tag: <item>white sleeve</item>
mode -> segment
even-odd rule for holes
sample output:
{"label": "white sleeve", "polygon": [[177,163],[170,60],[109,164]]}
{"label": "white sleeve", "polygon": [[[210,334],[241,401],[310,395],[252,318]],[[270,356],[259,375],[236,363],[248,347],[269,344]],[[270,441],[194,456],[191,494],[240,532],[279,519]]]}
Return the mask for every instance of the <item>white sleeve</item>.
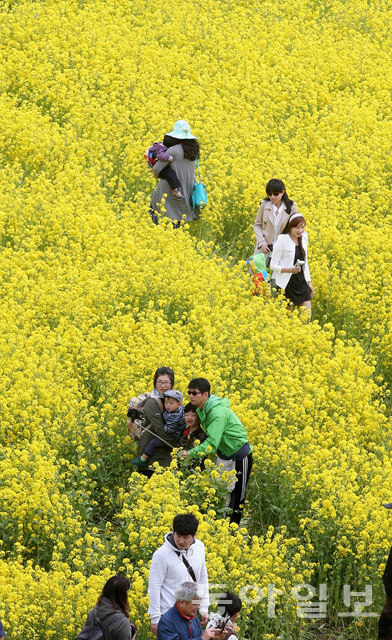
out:
{"label": "white sleeve", "polygon": [[165,559],[155,552],[152,558],[150,567],[148,592],[149,598],[149,604],[148,613],[151,619],[151,624],[157,624],[161,616],[161,588],[165,579],[167,569]]}
{"label": "white sleeve", "polygon": [[283,251],[283,247],[284,239],[282,235],[279,235],[273,247],[273,249],[270,266],[271,270],[277,273],[281,273],[281,269],[285,266],[280,263],[282,257]]}
{"label": "white sleeve", "polygon": [[209,601],[209,588],[207,568],[206,565],[205,558],[204,556],[204,561],[201,569],[199,581],[199,585],[202,586],[202,596],[200,606],[200,613],[208,613]]}
{"label": "white sleeve", "polygon": [[311,279],[308,262],[308,248],[309,244],[308,239],[307,237],[306,257],[305,259],[304,274],[306,282],[310,282],[311,280]]}

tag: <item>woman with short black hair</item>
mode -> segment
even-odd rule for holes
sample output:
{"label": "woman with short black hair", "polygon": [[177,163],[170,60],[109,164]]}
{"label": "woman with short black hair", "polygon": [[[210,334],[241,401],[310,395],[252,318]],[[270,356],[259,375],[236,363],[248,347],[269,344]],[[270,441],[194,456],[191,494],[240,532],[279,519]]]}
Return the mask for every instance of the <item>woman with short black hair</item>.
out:
{"label": "woman with short black hair", "polygon": [[[162,440],[162,447],[157,447],[149,458],[147,463],[150,465],[157,461],[161,466],[166,467],[170,465],[171,459],[171,448],[178,446],[177,440],[165,431],[163,417],[163,403],[164,393],[174,387],[174,372],[171,368],[163,366],[158,368],[155,372],[153,380],[153,389],[143,404],[143,415],[144,419],[140,438],[138,442],[138,456],[144,452],[145,448],[152,439],[158,437]],[[148,469],[140,470],[147,475],[151,475],[152,471]]]}

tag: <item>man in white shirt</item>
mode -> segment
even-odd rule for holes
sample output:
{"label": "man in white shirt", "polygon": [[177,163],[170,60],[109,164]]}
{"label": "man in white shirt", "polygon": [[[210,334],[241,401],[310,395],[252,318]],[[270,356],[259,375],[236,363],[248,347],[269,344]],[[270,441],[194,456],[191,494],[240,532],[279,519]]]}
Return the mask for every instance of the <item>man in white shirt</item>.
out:
{"label": "man in white shirt", "polygon": [[148,611],[151,621],[151,631],[156,635],[160,616],[174,606],[175,600],[175,592],[179,585],[190,580],[198,584],[201,591],[200,613],[202,625],[206,624],[208,617],[209,595],[207,570],[205,560],[205,551],[204,544],[195,537],[199,523],[196,517],[190,513],[176,515],[173,520],[173,531],[165,535],[165,542],[153,555],[150,567],[148,592],[149,596],[149,607]]}

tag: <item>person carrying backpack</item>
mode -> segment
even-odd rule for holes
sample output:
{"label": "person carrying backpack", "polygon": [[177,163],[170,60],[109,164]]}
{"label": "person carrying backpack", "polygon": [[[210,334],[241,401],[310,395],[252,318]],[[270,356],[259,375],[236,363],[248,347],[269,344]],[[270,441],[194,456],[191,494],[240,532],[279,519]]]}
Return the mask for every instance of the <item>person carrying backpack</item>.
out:
{"label": "person carrying backpack", "polygon": [[[141,456],[149,442],[156,437],[160,438],[162,442],[162,446],[156,449],[153,455],[149,458],[148,463],[150,465],[157,461],[163,467],[169,466],[171,462],[171,452],[172,448],[178,446],[177,439],[171,437],[164,429],[163,412],[163,403],[164,393],[174,387],[174,371],[170,368],[165,366],[158,368],[155,372],[153,380],[153,390],[147,396],[143,402],[141,416],[141,426],[140,435],[138,438],[138,456]],[[154,471],[144,467],[140,467],[140,472],[146,475],[151,475]],[[132,428],[132,421],[135,419],[128,412],[128,429]]]}
{"label": "person carrying backpack", "polygon": [[104,586],[101,594],[96,605],[90,612],[87,617],[85,625],[75,640],[134,640],[136,635],[137,630],[135,625],[129,621],[128,591],[130,586],[129,580],[125,577],[121,575],[115,575],[110,578]]}

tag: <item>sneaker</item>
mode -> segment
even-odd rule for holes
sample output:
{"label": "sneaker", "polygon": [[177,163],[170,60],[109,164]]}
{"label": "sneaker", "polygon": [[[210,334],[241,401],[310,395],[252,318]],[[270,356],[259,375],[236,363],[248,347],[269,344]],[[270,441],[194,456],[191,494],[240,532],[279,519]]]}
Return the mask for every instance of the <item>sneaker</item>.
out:
{"label": "sneaker", "polygon": [[181,193],[180,189],[172,189],[171,192],[172,197],[175,199],[180,200],[184,199],[184,195]]}
{"label": "sneaker", "polygon": [[131,460],[131,464],[138,467],[142,467],[147,465],[148,463],[148,459],[144,459],[140,456],[139,456],[136,458]]}

